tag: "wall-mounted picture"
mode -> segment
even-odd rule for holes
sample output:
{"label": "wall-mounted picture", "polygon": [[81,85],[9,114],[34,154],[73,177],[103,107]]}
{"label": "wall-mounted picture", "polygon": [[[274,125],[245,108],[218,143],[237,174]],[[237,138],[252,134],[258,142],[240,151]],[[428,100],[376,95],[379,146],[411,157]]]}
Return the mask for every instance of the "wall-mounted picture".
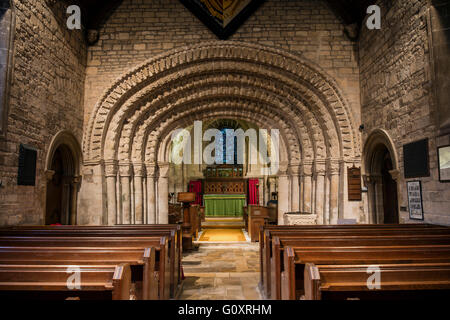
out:
{"label": "wall-mounted picture", "polygon": [[422,193],[421,182],[419,181],[410,181],[408,182],[407,183],[407,189],[409,209],[410,219],[417,220],[424,220],[423,211]]}
{"label": "wall-mounted picture", "polygon": [[450,182],[450,145],[446,146],[440,147],[438,149],[438,158],[439,178],[440,182]]}

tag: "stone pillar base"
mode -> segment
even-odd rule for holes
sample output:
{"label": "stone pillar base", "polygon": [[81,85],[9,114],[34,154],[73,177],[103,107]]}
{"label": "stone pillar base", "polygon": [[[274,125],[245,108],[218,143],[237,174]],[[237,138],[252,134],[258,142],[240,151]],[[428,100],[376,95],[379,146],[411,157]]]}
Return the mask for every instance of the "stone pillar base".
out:
{"label": "stone pillar base", "polygon": [[284,214],[284,224],[287,225],[316,225],[317,223],[317,216],[316,214],[312,214],[290,213],[291,214],[288,213]]}

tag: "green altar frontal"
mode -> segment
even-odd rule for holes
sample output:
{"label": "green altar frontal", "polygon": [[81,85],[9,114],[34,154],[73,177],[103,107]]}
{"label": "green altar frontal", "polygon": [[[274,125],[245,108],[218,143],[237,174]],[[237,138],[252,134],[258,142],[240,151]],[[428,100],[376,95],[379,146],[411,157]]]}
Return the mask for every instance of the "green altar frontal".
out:
{"label": "green altar frontal", "polygon": [[214,195],[208,194],[203,196],[204,200],[205,214],[207,216],[243,216],[243,208],[246,204],[246,194],[218,194]]}

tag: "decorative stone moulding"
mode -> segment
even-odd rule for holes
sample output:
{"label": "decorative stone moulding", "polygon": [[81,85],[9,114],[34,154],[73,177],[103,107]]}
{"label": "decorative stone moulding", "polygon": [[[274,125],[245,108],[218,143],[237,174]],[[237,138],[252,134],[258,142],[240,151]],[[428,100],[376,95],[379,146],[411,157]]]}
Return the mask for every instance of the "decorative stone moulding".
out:
{"label": "decorative stone moulding", "polygon": [[317,216],[316,214],[297,212],[290,212],[284,214],[284,224],[287,225],[313,225],[317,224]]}

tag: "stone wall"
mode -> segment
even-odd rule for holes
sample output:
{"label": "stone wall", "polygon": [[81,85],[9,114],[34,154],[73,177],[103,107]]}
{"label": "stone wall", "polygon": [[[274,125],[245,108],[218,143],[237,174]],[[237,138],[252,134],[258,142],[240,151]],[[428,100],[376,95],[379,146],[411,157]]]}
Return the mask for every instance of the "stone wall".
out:
{"label": "stone wall", "polygon": [[[150,1],[124,0],[122,4],[109,19],[101,31],[100,40],[96,45],[89,48],[86,84],[85,112],[86,123],[92,110],[99,98],[115,79],[141,63],[171,49],[206,41],[214,41],[218,38],[177,0],[156,0]],[[355,119],[359,122],[359,72],[354,44],[343,34],[343,25],[331,11],[324,1],[318,0],[268,0],[247,20],[229,40],[248,42],[287,50],[300,55],[314,62],[335,78],[351,104]]]}
{"label": "stone wall", "polygon": [[400,218],[401,222],[409,222],[408,203],[403,167],[403,145],[424,138],[429,138],[429,160],[431,176],[411,180],[422,180],[424,213],[425,222],[444,224],[450,224],[450,191],[449,184],[439,183],[438,179],[436,142],[437,132],[432,75],[429,35],[430,29],[430,12],[426,0],[399,0],[397,1],[377,1],[382,8],[382,31],[363,29],[360,42],[361,98],[362,121],[365,126],[363,138],[367,139],[371,131],[378,128],[386,130],[393,142],[398,155],[398,168],[400,172],[398,181],[399,193]]}
{"label": "stone wall", "polygon": [[[84,82],[87,49],[81,31],[69,31],[65,25],[64,13],[59,6],[50,9],[43,0],[16,0],[14,11],[16,22],[13,61],[13,70],[6,138],[0,138],[0,179],[2,183],[0,190],[0,225],[35,224],[44,222],[45,189],[46,181],[44,175],[45,160],[51,139],[59,130],[67,130],[73,133],[81,144],[82,139]],[[17,186],[19,144],[26,144],[38,149],[36,186]]]}
{"label": "stone wall", "polygon": [[436,95],[436,99],[435,102],[437,106],[436,119],[440,129],[440,134],[450,134],[450,49],[450,0],[433,0],[430,10],[431,22],[431,33],[432,45],[434,78],[436,85],[435,91]]}

